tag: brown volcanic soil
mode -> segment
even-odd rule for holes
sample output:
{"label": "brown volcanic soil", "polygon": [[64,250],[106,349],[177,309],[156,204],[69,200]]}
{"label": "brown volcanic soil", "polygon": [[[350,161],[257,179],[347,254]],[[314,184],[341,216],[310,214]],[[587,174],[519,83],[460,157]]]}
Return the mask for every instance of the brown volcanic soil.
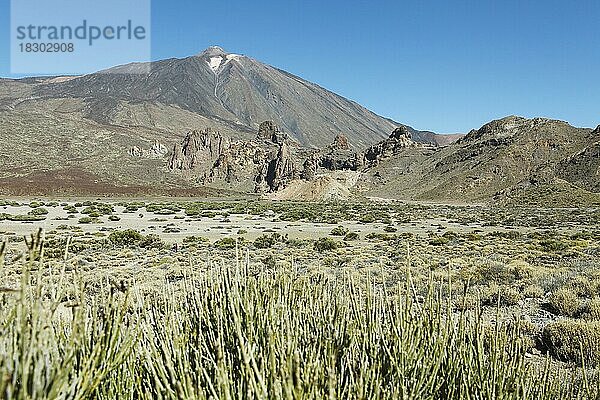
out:
{"label": "brown volcanic soil", "polygon": [[111,196],[159,196],[182,197],[212,197],[239,196],[239,193],[207,187],[157,187],[145,185],[137,185],[121,186],[103,181],[101,177],[76,168],[69,168],[60,170],[46,171],[37,171],[17,177],[0,178],[0,195],[11,196],[60,195],[92,196],[96,195]]}

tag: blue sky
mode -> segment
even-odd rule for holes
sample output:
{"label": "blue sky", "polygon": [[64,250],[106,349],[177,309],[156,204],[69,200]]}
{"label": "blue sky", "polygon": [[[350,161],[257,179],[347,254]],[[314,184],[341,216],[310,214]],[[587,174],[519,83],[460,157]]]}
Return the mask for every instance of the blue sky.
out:
{"label": "blue sky", "polygon": [[[382,115],[418,128],[448,133],[465,132],[490,120],[512,114],[529,117],[542,116],[565,120],[576,126],[594,127],[600,123],[600,2],[596,0],[561,1],[553,0],[446,0],[382,1],[325,0],[167,1],[154,0],[152,4],[152,59],[189,56],[211,45],[219,45],[228,51],[248,55],[312,81],[353,100]],[[9,51],[9,0],[0,0],[0,76],[10,76]]]}

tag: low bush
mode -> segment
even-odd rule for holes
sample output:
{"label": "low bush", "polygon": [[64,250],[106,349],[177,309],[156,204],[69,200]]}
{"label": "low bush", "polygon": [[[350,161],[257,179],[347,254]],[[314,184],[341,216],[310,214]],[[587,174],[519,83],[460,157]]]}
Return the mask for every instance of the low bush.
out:
{"label": "low bush", "polygon": [[437,246],[442,246],[448,244],[450,241],[450,239],[446,237],[442,236],[438,237],[436,237],[431,239],[429,242],[430,245]]}
{"label": "low bush", "polygon": [[328,238],[321,238],[317,240],[314,244],[314,249],[320,252],[322,252],[334,250],[338,248],[339,246],[338,242],[331,238],[326,237]]}
{"label": "low bush", "polygon": [[87,216],[79,219],[78,222],[80,224],[88,224],[97,223],[99,222],[98,218],[94,217]]}
{"label": "low bush", "polygon": [[28,212],[28,215],[38,215],[36,216],[46,215],[48,214],[48,210],[42,207],[37,207]]}
{"label": "low bush", "polygon": [[214,244],[215,247],[219,249],[233,249],[236,247],[236,243],[240,243],[234,238],[227,237],[216,241]]}
{"label": "low bush", "polygon": [[549,299],[549,304],[554,313],[564,316],[572,317],[576,316],[579,312],[580,308],[580,301],[576,293],[572,289],[568,288],[561,288],[552,293]]}
{"label": "low bush", "polygon": [[350,232],[346,234],[344,238],[345,241],[352,241],[359,240],[360,237],[358,233],[354,232]]}
{"label": "low bush", "polygon": [[133,246],[139,243],[143,239],[143,235],[139,232],[135,230],[131,229],[120,231],[112,231],[108,238],[109,242],[116,246],[128,247]]}
{"label": "low bush", "polygon": [[256,238],[253,243],[254,247],[261,249],[269,248],[273,246],[278,243],[285,243],[285,238],[281,234],[277,233],[273,233],[269,235],[268,234],[264,234]]}
{"label": "low bush", "polygon": [[112,231],[108,237],[108,241],[116,247],[128,247],[153,248],[161,248],[165,246],[159,236],[152,234],[146,236],[135,230],[131,229],[119,231]]}
{"label": "low bush", "polygon": [[542,338],[544,344],[552,355],[558,359],[567,362],[573,362],[579,365],[585,364],[588,367],[595,367],[600,365],[600,322],[596,321],[566,320],[560,320],[549,324],[544,327]]}
{"label": "low bush", "polygon": [[342,226],[339,226],[333,229],[332,230],[330,234],[333,236],[345,236],[348,232],[349,234],[349,229]]}
{"label": "low bush", "polygon": [[582,307],[581,314],[581,318],[588,320],[600,321],[600,297],[595,297],[590,300]]}

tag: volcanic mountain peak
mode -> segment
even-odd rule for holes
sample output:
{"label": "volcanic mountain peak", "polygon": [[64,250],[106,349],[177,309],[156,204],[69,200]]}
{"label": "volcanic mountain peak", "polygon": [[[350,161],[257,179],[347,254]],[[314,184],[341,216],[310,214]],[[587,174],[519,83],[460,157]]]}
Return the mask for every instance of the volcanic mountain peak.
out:
{"label": "volcanic mountain peak", "polygon": [[210,46],[198,54],[198,56],[204,57],[219,56],[224,56],[228,54],[224,49],[219,46]]}
{"label": "volcanic mountain peak", "polygon": [[221,68],[228,64],[231,60],[238,60],[244,56],[238,54],[228,53],[219,46],[211,46],[202,52],[198,54],[198,57],[204,60],[215,74],[217,74]]}
{"label": "volcanic mountain peak", "polygon": [[[282,70],[269,66],[249,57],[226,52],[222,48],[213,46],[194,56],[180,59],[175,58],[144,64],[131,64],[115,68],[122,74],[97,73],[60,83],[35,85],[30,88],[36,97],[47,102],[57,98],[82,103],[85,118],[104,125],[133,127],[146,126],[154,130],[158,121],[163,129],[173,130],[172,117],[178,114],[176,130],[185,131],[196,128],[198,121],[203,121],[200,126],[212,126],[231,136],[239,132],[255,132],[260,122],[271,119],[289,134],[289,136],[304,146],[318,148],[328,145],[338,133],[343,133],[358,148],[364,148],[379,141],[397,126],[395,122],[377,115],[354,102]],[[127,74],[142,68],[149,70],[147,74]]]}

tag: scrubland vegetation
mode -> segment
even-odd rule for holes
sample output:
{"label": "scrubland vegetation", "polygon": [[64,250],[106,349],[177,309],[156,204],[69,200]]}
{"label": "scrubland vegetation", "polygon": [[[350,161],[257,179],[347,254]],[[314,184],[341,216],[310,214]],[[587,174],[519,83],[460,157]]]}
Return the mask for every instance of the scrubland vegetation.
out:
{"label": "scrubland vegetation", "polygon": [[[360,398],[418,399],[493,398],[512,399],[599,398],[600,336],[600,235],[598,210],[518,210],[396,204],[224,203],[50,203],[41,201],[17,207],[24,212],[15,215],[53,216],[53,208],[73,217],[42,233],[25,238],[5,232],[0,259],[2,282],[0,290],[0,391],[5,398],[200,398]],[[181,233],[143,232],[127,227],[116,229],[109,218],[128,214],[150,214],[166,227],[179,228],[178,221],[211,219],[229,229],[214,236],[189,235],[179,242],[170,238]],[[237,226],[235,215],[282,224],[279,232]],[[301,238],[288,235],[286,227],[295,224],[328,224],[329,228]],[[92,230],[82,231],[79,218],[96,218]]]}

